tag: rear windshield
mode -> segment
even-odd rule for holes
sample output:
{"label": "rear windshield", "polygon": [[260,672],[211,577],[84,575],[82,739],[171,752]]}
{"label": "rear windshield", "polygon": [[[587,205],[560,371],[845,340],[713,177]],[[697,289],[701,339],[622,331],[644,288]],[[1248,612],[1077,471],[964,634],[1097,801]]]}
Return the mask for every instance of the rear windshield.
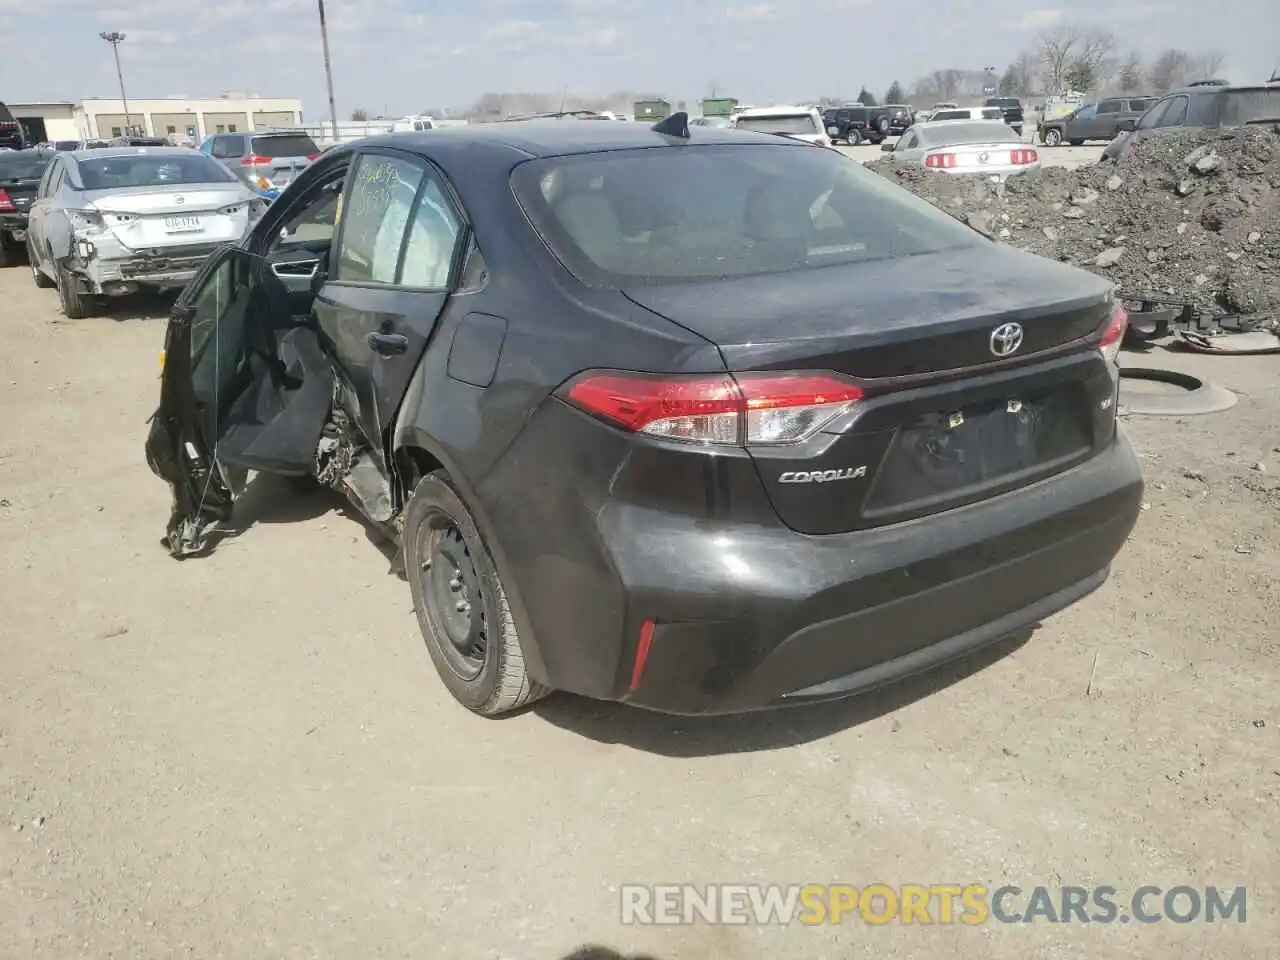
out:
{"label": "rear windshield", "polygon": [[1273,120],[1280,121],[1280,86],[1270,89],[1237,91],[1221,94],[1222,104],[1220,123],[1224,126],[1236,126],[1258,121]]}
{"label": "rear windshield", "polygon": [[13,152],[0,152],[0,181],[39,179],[53,157],[50,153],[33,151],[15,151]]}
{"label": "rear windshield", "polygon": [[742,144],[615,152],[536,160],[520,165],[512,176],[516,197],[553,252],[580,279],[589,285],[621,287],[777,273],[841,264],[902,258],[980,243],[979,236],[930,204],[833,150],[785,145]]}
{"label": "rear windshield", "polygon": [[956,122],[933,128],[920,128],[918,132],[924,145],[930,146],[963,145],[967,144],[1021,142],[1010,126],[1003,123],[978,121],[978,122]]}
{"label": "rear windshield", "polygon": [[811,135],[819,132],[814,119],[809,113],[768,116],[739,117],[737,123],[739,129],[775,134],[790,134]]}
{"label": "rear windshield", "polygon": [[54,142],[54,147],[56,151],[73,151],[79,149],[80,145],[80,141],[70,140],[62,140]]}
{"label": "rear windshield", "polygon": [[1015,108],[1020,106],[1020,102],[1014,98],[993,98],[986,101],[986,106],[1005,108]]}
{"label": "rear windshield", "polygon": [[269,158],[294,157],[304,157],[320,153],[313,140],[307,134],[289,134],[285,135],[265,136],[252,138],[252,154]]}
{"label": "rear windshield", "polygon": [[215,159],[193,151],[179,155],[135,154],[84,158],[78,163],[82,189],[97,190],[137,187],[160,187],[171,185],[235,182],[235,176]]}

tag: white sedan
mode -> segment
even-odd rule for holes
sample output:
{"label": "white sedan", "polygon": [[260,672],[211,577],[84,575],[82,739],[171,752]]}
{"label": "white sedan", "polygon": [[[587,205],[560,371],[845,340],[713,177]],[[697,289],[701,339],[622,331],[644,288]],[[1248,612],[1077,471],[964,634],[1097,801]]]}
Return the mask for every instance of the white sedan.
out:
{"label": "white sedan", "polygon": [[1038,169],[1041,165],[1038,152],[1025,142],[1003,121],[989,120],[943,120],[914,124],[893,144],[885,143],[881,148],[895,162],[918,166],[951,174],[976,174],[998,179]]}
{"label": "white sedan", "polygon": [[156,289],[181,288],[196,272],[208,254],[226,242],[239,240],[268,204],[215,159],[184,147],[120,147],[58,154],[47,167],[30,210],[26,239],[35,283],[42,287],[57,287],[62,312],[71,319],[89,316],[97,297],[125,295],[144,287]]}

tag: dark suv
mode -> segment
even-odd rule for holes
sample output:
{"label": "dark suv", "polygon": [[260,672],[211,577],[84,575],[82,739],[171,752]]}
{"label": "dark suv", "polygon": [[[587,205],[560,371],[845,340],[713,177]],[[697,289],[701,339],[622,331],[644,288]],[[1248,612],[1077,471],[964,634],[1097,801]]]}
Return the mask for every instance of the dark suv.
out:
{"label": "dark suv", "polygon": [[1001,109],[1005,123],[1011,127],[1020,136],[1022,135],[1024,120],[1024,109],[1020,101],[1016,98],[993,97],[986,100],[983,106],[990,107],[996,107]]}
{"label": "dark suv", "polygon": [[1039,140],[1049,146],[1057,146],[1065,141],[1073,146],[1078,146],[1089,140],[1113,140],[1119,133],[1131,130],[1136,122],[1156,101],[1153,97],[1106,98],[1095,103],[1085,103],[1066,116],[1042,122],[1037,131]]}
{"label": "dark suv", "polygon": [[[883,106],[871,107],[856,104],[824,110],[823,121],[829,136],[834,140],[843,140],[853,147],[865,141],[878,144],[889,136],[899,133],[910,125],[910,112],[908,108]],[[899,129],[894,131],[894,111],[899,111]],[[902,122],[902,114],[907,122]]]}
{"label": "dark suv", "polygon": [[13,150],[21,150],[25,148],[26,144],[23,128],[5,104],[0,101],[0,148],[7,148]]}
{"label": "dark suv", "polygon": [[1132,132],[1123,132],[1104,149],[1103,161],[1120,158],[1131,142],[1158,134],[1166,130],[1189,127],[1212,128],[1275,124],[1280,125],[1280,83],[1271,83],[1241,85],[1203,84],[1174,91],[1160,99],[1141,116]]}

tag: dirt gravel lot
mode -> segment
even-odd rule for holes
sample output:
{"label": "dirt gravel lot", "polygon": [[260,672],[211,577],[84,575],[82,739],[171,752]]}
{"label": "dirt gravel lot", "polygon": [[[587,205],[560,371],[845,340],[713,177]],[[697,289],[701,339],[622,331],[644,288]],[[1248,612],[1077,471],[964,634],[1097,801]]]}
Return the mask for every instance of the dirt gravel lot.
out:
{"label": "dirt gravel lot", "polygon": [[[145,422],[155,404],[164,304],[140,316],[136,302],[95,320],[65,322],[23,267],[0,271],[0,575],[5,626],[0,664],[0,958],[496,958],[558,960],[586,942],[660,959],[957,957],[966,960],[1149,957],[1275,958],[1279,954],[1280,636],[1280,394],[1277,358],[1144,357],[1206,372],[1243,396],[1229,413],[1184,421],[1132,418],[1126,426],[1145,459],[1149,505],[1104,590],[1046,624],[1029,642],[853,703],[742,718],[689,722],[561,696],[503,722],[474,718],[448,698],[418,637],[407,590],[362,526],[323,494],[297,499],[266,483],[240,505],[246,531],[203,560],[175,563],[160,546],[168,493],[142,461]],[[1124,896],[1141,885],[1248,886],[1246,923],[929,926],[622,926],[619,886],[668,882],[1047,885],[1114,885]]]}

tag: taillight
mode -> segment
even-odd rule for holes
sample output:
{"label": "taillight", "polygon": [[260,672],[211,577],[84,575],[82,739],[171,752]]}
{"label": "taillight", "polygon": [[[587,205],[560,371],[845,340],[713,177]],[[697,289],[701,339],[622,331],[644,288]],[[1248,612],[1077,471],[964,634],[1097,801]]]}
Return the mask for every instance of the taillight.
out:
{"label": "taillight", "polygon": [[1024,149],[1015,149],[1011,151],[1011,163],[1014,165],[1026,165],[1038,162],[1038,155],[1037,150],[1026,148]]}
{"label": "taillight", "polygon": [[318,153],[307,154],[306,159],[310,162],[314,162],[321,155]]}
{"label": "taillight", "polygon": [[1112,364],[1118,363],[1118,357],[1121,345],[1128,323],[1128,313],[1121,305],[1117,305],[1106,326],[1099,341],[1099,347],[1104,357]]}
{"label": "taillight", "polygon": [[948,153],[928,155],[925,159],[925,168],[946,169],[955,167],[957,162],[957,155]]}
{"label": "taillight", "polygon": [[826,147],[828,143],[826,139],[820,137],[815,140],[815,145]]}
{"label": "taillight", "polygon": [[251,154],[242,159],[242,165],[265,165],[271,162],[271,158],[261,155]]}
{"label": "taillight", "polygon": [[580,409],[625,430],[673,440],[718,445],[783,444],[805,440],[836,418],[851,409],[863,396],[862,388],[832,373],[745,373],[734,375],[668,376],[612,371],[585,372],[568,383],[558,394]]}
{"label": "taillight", "polygon": [[5,189],[0,189],[0,211],[5,211],[7,212],[16,211],[16,206],[13,202]]}

